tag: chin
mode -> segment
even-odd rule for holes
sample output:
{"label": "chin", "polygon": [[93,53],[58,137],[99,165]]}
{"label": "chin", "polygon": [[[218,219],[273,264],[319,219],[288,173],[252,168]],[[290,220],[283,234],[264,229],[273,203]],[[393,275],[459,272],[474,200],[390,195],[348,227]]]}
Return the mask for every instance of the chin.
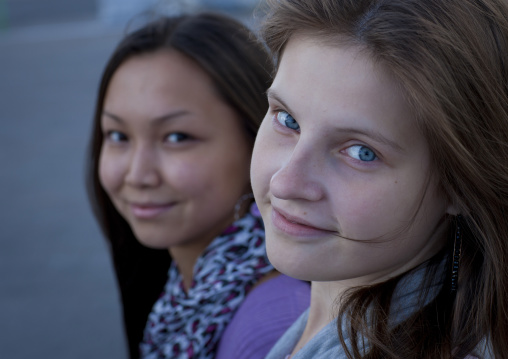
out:
{"label": "chin", "polygon": [[151,249],[164,250],[168,250],[168,248],[167,244],[163,243],[153,240],[140,240],[138,237],[138,242],[144,246]]}
{"label": "chin", "polygon": [[280,272],[290,277],[305,281],[323,281],[323,282],[340,280],[337,274],[338,270],[333,268],[333,263],[329,263],[317,261],[309,253],[299,252],[293,250],[285,249],[275,246],[271,246],[267,241],[267,252],[270,263]]}
{"label": "chin", "polygon": [[158,249],[162,250],[163,249],[167,250],[169,247],[167,241],[167,239],[152,235],[144,233],[134,232],[136,238],[139,243],[148,248],[154,249]]}
{"label": "chin", "polygon": [[276,249],[269,245],[269,242],[267,242],[267,252],[268,258],[270,262],[274,267],[278,271],[290,277],[301,280],[308,281],[312,281],[312,273],[308,269],[306,265],[301,265],[303,264],[301,260],[296,258],[292,255],[291,251],[285,250],[280,250],[281,248]]}

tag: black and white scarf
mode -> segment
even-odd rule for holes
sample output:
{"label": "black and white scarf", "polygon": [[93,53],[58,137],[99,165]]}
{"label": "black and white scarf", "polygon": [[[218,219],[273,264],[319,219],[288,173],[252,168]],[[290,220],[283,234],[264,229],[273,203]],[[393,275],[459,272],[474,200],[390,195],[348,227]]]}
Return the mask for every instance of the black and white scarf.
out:
{"label": "black and white scarf", "polygon": [[267,258],[264,239],[264,228],[257,206],[253,204],[249,212],[242,218],[236,221],[219,236],[213,240],[196,262],[193,281],[186,294],[182,279],[174,260],[169,269],[169,278],[164,291],[153,307],[148,319],[140,349],[142,359],[159,359],[163,358],[182,359],[203,359],[214,358],[217,345],[225,328],[249,291],[258,280],[273,269]]}

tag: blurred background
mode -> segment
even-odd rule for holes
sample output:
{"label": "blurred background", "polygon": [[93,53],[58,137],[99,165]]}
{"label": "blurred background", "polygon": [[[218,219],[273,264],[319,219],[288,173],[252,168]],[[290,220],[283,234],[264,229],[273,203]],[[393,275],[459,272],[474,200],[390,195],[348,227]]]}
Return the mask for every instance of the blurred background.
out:
{"label": "blurred background", "polygon": [[0,180],[0,336],[0,358],[19,359],[34,358],[71,359],[98,358],[121,359],[126,358],[119,299],[106,244],[92,216],[86,195],[84,180],[84,160],[91,124],[96,93],[102,69],[129,22],[142,12],[151,11],[169,14],[184,11],[214,10],[229,13],[253,27],[252,14],[259,0],[0,0]]}

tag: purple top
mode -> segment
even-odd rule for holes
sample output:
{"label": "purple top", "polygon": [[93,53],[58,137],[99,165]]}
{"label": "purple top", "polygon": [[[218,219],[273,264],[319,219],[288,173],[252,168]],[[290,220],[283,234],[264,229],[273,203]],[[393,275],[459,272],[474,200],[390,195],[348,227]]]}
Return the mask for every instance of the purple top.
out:
{"label": "purple top", "polygon": [[237,311],[225,330],[219,343],[217,352],[216,359],[263,359],[277,341],[282,335],[310,305],[310,284],[281,274],[257,286],[248,295]]}

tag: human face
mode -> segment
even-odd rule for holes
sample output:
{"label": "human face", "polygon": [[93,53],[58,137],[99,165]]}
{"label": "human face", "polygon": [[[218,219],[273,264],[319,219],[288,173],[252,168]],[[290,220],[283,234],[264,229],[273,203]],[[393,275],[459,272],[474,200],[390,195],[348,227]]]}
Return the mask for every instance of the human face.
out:
{"label": "human face", "polygon": [[374,64],[366,54],[353,47],[332,47],[306,37],[300,36],[291,39],[286,47],[272,86],[268,91],[269,109],[257,136],[252,160],[251,177],[255,197],[265,223],[268,256],[273,265],[282,272],[300,279],[315,281],[342,281],[347,285],[371,284],[410,269],[436,253],[443,246],[444,218],[448,204],[430,173],[430,156],[427,142],[417,128],[415,120],[396,83],[380,64]]}
{"label": "human face", "polygon": [[192,60],[176,51],[163,50],[159,52],[134,56],[121,65],[112,78],[106,93],[101,124],[104,138],[99,163],[99,175],[101,183],[118,211],[130,225],[139,241],[148,247],[161,248],[188,248],[198,254],[233,221],[234,205],[241,195],[249,190],[249,173],[251,144],[235,111],[220,98],[209,76]]}

